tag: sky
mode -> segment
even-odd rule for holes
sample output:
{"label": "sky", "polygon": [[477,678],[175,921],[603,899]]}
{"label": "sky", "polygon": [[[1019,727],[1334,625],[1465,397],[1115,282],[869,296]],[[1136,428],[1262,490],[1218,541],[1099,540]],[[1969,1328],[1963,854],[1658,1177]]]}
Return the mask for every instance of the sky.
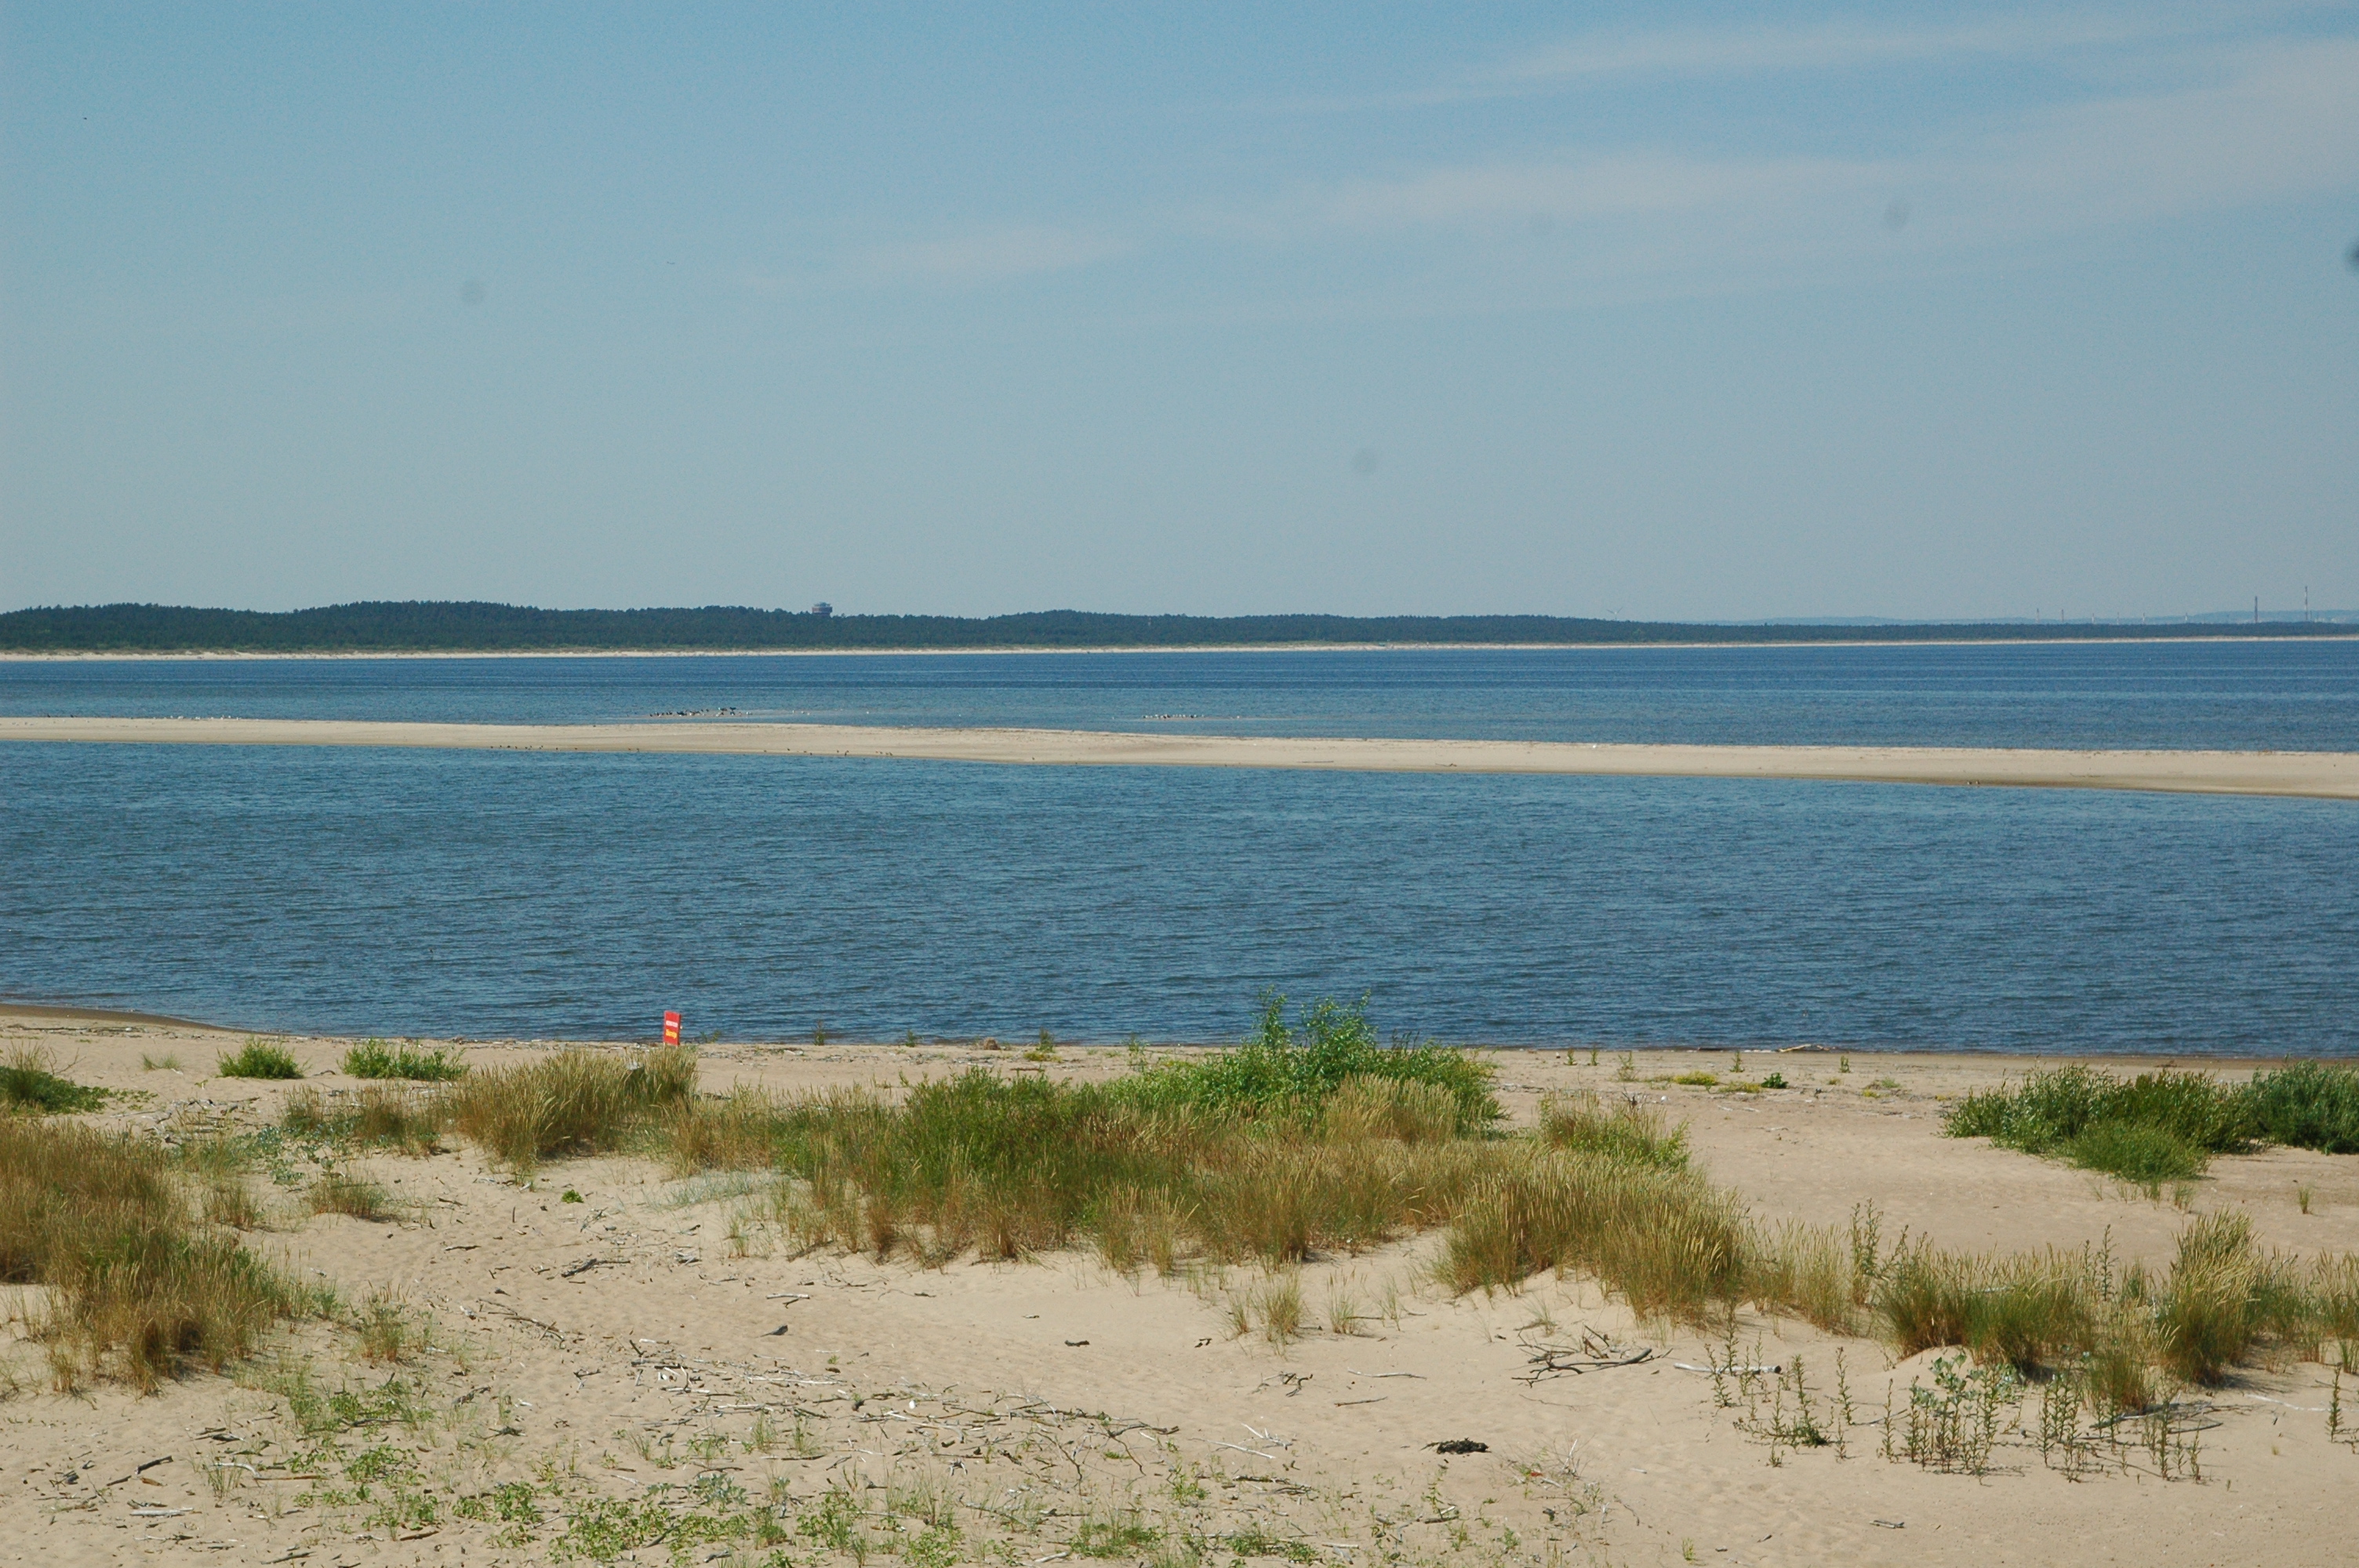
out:
{"label": "sky", "polygon": [[1641,618],[2104,616],[2359,603],[2359,6],[1928,7],[1217,5],[1148,8],[0,4],[0,607],[136,600],[277,609],[363,599],[483,599],[561,607],[728,603],[864,611],[1530,612]]}

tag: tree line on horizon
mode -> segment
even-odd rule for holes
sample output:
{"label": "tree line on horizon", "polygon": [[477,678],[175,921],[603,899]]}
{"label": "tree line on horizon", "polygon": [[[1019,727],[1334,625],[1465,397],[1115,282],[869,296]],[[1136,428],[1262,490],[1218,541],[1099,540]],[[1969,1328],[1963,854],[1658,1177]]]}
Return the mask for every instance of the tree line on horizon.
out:
{"label": "tree line on horizon", "polygon": [[[1228,616],[1116,614],[1062,610],[975,617],[794,611],[732,606],[624,610],[550,610],[474,601],[367,601],[287,611],[260,611],[142,604],[33,608],[0,613],[0,652],[193,652],[313,653],[368,652],[996,649],[1358,644],[1589,644],[1934,641],[2107,640],[2154,635],[2155,623],[1957,622],[1702,623],[1528,615],[1373,616],[1300,614]],[[2177,636],[2349,634],[2348,626],[2283,622],[2160,622]]]}

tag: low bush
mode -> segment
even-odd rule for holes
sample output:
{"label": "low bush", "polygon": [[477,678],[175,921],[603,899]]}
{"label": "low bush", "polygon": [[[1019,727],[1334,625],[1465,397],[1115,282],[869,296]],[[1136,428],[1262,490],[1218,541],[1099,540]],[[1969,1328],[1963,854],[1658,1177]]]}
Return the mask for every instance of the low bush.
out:
{"label": "low bush", "polygon": [[0,1069],[0,1100],[9,1110],[52,1114],[82,1112],[98,1108],[107,1098],[107,1090],[76,1084],[56,1073],[51,1056],[36,1047],[18,1047]]}
{"label": "low bush", "polygon": [[2148,1184],[2199,1175],[2210,1155],[2250,1148],[2254,1130],[2242,1093],[2204,1075],[2159,1070],[2125,1081],[2094,1068],[2077,1065],[2030,1074],[2019,1086],[1973,1091],[1945,1115],[1945,1132],[1955,1137],[1980,1137],[2034,1154],[2057,1156],[2087,1168]]}
{"label": "low bush", "polygon": [[395,1079],[431,1082],[451,1081],[463,1076],[469,1069],[457,1050],[450,1047],[422,1048],[407,1042],[393,1044],[372,1038],[348,1049],[342,1059],[342,1071],[352,1076],[367,1079]]}
{"label": "low bush", "polygon": [[283,1046],[250,1038],[240,1051],[219,1057],[216,1070],[219,1076],[253,1079],[290,1080],[302,1078],[305,1075],[291,1053]]}
{"label": "low bush", "polygon": [[2277,1071],[2256,1074],[2242,1093],[2243,1107],[2255,1135],[2268,1141],[2340,1154],[2359,1153],[2359,1066],[2298,1061]]}

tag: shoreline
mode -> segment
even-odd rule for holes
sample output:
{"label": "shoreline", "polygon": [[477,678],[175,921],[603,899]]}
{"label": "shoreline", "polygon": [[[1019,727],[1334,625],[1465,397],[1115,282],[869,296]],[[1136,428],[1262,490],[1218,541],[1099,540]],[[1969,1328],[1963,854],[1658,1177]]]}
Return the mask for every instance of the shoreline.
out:
{"label": "shoreline", "polygon": [[[2197,1052],[2138,1054],[2062,1050],[2021,1052],[1956,1045],[1706,1044],[1690,1041],[1624,1044],[1454,1040],[1439,1042],[1455,1049],[1526,1061],[1560,1055],[1570,1059],[1595,1050],[1607,1059],[1627,1054],[1644,1062],[1755,1054],[1804,1071],[1813,1062],[1851,1058],[1974,1070],[2020,1062],[2034,1066],[2068,1063],[2135,1071],[2165,1068],[2243,1073],[2274,1069],[2295,1059],[2339,1064],[2353,1059],[2331,1054],[2217,1054]],[[162,1033],[249,1036],[273,1042],[347,1042],[365,1037],[464,1045],[468,1050],[645,1049],[658,1044],[655,1038],[613,1038],[555,1034],[529,1036],[446,1036],[429,1031],[386,1031],[371,1035],[349,1035],[333,1031],[251,1027],[150,1012],[19,1000],[0,1002],[0,1030],[143,1029]],[[799,1057],[843,1051],[881,1060],[926,1059],[945,1052],[976,1054],[981,1059],[1023,1061],[1023,1051],[1014,1040],[985,1047],[988,1034],[922,1035],[915,1046],[900,1040],[841,1036],[815,1045],[808,1037],[733,1037],[691,1041],[701,1050],[718,1054],[738,1052]],[[1059,1039],[1056,1048],[1075,1063],[1127,1061],[1129,1041]],[[1234,1050],[1236,1040],[1172,1040],[1144,1041],[1153,1053],[1189,1054]]]}
{"label": "shoreline", "polygon": [[[1493,652],[1873,648],[1991,646],[2061,646],[2281,643],[2287,636],[2248,633],[2194,635],[2158,633],[2155,635],[1811,639],[1746,641],[1635,641],[1548,643],[1253,643],[1213,644],[1008,645],[1005,646],[767,648],[582,648],[262,651],[228,649],[142,650],[0,650],[0,662],[164,662],[600,658],[907,656],[929,655],[1410,652]],[[2359,641],[2359,627],[2346,633],[2304,633],[2299,641]]]}
{"label": "shoreline", "polygon": [[0,742],[332,746],[572,752],[732,755],[981,762],[1005,765],[1230,767],[1311,771],[1768,780],[2034,788],[2071,788],[2359,801],[2359,753],[1726,745],[1148,734],[1104,731],[744,723],[509,725],[352,720],[0,716]]}

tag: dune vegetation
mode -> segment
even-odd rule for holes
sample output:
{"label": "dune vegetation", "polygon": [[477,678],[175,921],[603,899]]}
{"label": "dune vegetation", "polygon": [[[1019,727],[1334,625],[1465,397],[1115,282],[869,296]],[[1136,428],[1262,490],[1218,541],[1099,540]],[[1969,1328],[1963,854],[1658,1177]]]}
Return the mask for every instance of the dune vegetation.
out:
{"label": "dune vegetation", "polygon": [[2229,1084],[2204,1074],[2162,1070],[2125,1079],[2081,1065],[2032,1072],[2019,1084],[1971,1093],[1946,1115],[1945,1130],[1956,1137],[1985,1137],[2003,1146],[2058,1159],[2150,1186],[2200,1176],[2212,1155],[2244,1152],[2264,1142],[2342,1153],[2359,1152],[2359,1067],[2302,1061],[2257,1074],[2245,1084]]}

